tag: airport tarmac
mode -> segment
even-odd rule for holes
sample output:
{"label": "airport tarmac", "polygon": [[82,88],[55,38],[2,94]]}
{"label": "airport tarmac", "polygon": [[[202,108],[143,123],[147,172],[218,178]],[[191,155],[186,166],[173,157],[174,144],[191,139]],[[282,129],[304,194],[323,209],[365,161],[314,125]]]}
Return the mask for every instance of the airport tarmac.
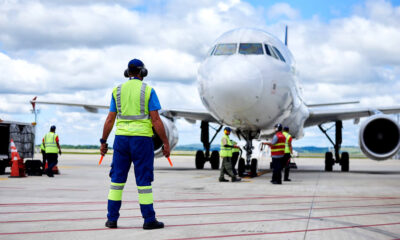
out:
{"label": "airport tarmac", "polygon": [[[203,170],[194,170],[194,156],[171,156],[175,167],[170,167],[166,159],[155,159],[155,178],[153,188],[157,218],[165,223],[165,229],[147,231],[142,229],[143,221],[140,214],[133,171],[131,171],[123,196],[123,202],[118,229],[109,229],[103,226],[106,220],[107,197],[110,181],[108,174],[110,168],[111,156],[107,155],[102,165],[98,166],[99,155],[62,155],[59,162],[60,174],[51,179],[46,176],[30,176],[25,178],[11,179],[4,175],[0,175],[0,239],[97,239],[254,239],[400,239],[400,161],[392,160],[377,162],[365,159],[350,159],[350,172],[343,174],[335,164],[333,172],[324,172],[324,159],[295,159],[299,168],[291,171],[291,182],[285,182],[281,185],[270,185],[271,172],[267,172],[259,177],[238,182],[221,183],[217,181],[220,171],[211,169],[208,162]],[[263,162],[261,167],[266,168],[269,163]]]}

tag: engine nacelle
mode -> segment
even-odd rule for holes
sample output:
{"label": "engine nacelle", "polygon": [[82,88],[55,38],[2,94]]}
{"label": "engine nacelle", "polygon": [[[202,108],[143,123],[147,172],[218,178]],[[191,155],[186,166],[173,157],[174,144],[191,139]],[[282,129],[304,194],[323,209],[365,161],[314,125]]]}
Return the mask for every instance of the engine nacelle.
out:
{"label": "engine nacelle", "polygon": [[[178,142],[179,137],[178,136],[178,132],[174,122],[169,119],[165,117],[160,115],[160,117],[163,123],[168,140],[169,141],[170,149],[171,150],[175,147]],[[154,151],[155,157],[161,157],[163,156],[162,149],[163,143],[160,138],[156,133],[154,130],[153,142],[154,146]]]}
{"label": "engine nacelle", "polygon": [[359,133],[359,144],[361,149],[366,156],[374,160],[385,160],[393,156],[399,151],[400,147],[400,127],[394,120],[387,116],[382,114],[378,114],[369,118],[361,125]]}

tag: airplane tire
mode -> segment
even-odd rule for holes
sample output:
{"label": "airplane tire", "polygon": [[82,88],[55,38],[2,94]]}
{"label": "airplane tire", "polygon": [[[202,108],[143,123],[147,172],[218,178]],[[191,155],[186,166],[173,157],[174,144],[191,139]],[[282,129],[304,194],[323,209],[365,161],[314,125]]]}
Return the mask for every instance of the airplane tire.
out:
{"label": "airplane tire", "polygon": [[328,171],[329,172],[333,170],[333,165],[334,163],[333,158],[333,154],[330,152],[326,152],[325,155],[325,171]]}
{"label": "airplane tire", "polygon": [[251,161],[251,177],[256,177],[257,175],[257,169],[258,165],[257,161],[258,163],[257,159],[253,158]]}
{"label": "airplane tire", "polygon": [[195,161],[196,169],[202,169],[204,168],[205,160],[204,152],[200,150],[199,149],[196,153]]}
{"label": "airplane tire", "polygon": [[212,169],[219,169],[220,163],[219,152],[217,151],[212,151],[210,161]]}
{"label": "airplane tire", "polygon": [[239,160],[238,167],[238,174],[240,177],[244,176],[245,168],[245,162],[244,158],[240,158]]}
{"label": "airplane tire", "polygon": [[341,162],[341,171],[344,172],[348,172],[349,170],[349,153],[347,152],[342,152],[341,159],[340,164]]}

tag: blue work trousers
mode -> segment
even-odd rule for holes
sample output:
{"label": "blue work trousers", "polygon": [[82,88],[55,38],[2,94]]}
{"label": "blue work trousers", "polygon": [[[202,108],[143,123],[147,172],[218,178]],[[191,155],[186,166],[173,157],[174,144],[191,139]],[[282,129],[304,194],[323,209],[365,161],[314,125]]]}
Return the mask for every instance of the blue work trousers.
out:
{"label": "blue work trousers", "polygon": [[[131,165],[133,162],[136,181],[137,186],[150,186],[154,178],[153,172],[154,170],[154,151],[153,142],[151,137],[133,136],[126,136],[116,135],[115,138],[113,147],[114,151],[113,155],[113,159],[110,172],[111,182],[116,183],[126,183]],[[108,214],[107,216],[110,221],[117,221],[119,217],[119,211],[121,207],[121,201],[108,200]],[[152,204],[140,204],[141,212],[144,219],[145,223],[155,221],[155,212]]]}

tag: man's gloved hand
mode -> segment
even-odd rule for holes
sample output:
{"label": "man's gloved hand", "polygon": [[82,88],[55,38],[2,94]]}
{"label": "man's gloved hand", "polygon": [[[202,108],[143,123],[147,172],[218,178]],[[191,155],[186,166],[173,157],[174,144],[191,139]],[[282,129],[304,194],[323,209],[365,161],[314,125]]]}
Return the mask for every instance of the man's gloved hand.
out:
{"label": "man's gloved hand", "polygon": [[101,143],[100,152],[102,156],[103,154],[103,156],[107,153],[108,149],[108,144],[107,143],[103,143],[102,145]]}
{"label": "man's gloved hand", "polygon": [[60,156],[62,153],[60,148],[59,151]]}

